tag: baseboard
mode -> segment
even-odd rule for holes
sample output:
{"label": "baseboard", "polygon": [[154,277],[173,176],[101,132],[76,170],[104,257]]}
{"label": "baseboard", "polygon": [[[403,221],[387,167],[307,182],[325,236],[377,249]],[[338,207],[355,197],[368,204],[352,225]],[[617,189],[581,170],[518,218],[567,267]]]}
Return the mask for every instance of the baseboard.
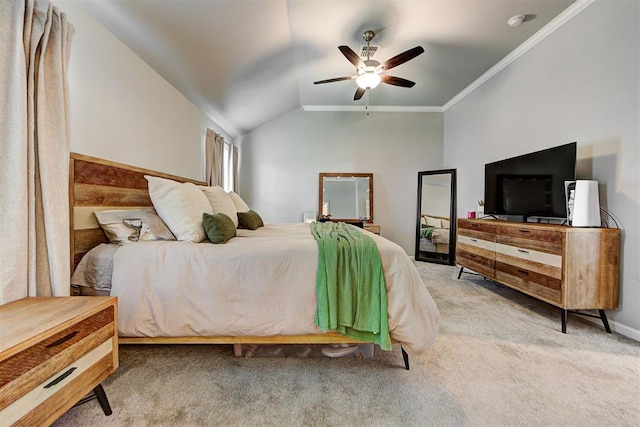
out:
{"label": "baseboard", "polygon": [[[629,338],[640,342],[640,330],[635,329],[630,327],[608,319],[609,324],[612,331]],[[599,318],[595,318],[580,316],[580,318],[596,325],[604,329],[602,322]]]}

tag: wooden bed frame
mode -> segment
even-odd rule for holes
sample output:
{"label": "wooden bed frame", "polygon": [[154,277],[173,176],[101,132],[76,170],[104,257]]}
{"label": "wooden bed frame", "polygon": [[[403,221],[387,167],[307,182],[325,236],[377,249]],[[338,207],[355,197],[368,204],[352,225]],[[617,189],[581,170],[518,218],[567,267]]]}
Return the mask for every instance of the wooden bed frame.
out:
{"label": "wooden bed frame", "polygon": [[[180,182],[191,182],[198,185],[208,185],[204,182],[172,175],[75,153],[70,153],[69,176],[70,228],[71,270],[73,272],[81,258],[92,248],[108,241],[104,233],[96,221],[93,212],[98,210],[113,209],[129,209],[153,206],[148,193],[147,182],[143,175],[150,175],[174,180]],[[198,336],[164,337],[119,337],[119,343],[124,344],[233,344],[235,356],[241,356],[238,352],[241,344],[359,344],[365,343],[333,332],[328,333],[290,336],[283,335],[271,336]],[[402,349],[405,366],[409,370],[408,354]]]}

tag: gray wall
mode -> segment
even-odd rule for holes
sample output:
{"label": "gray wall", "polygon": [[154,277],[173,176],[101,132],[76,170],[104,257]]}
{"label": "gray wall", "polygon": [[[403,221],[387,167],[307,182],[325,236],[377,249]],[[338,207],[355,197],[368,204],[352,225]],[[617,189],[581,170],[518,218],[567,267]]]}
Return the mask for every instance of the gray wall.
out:
{"label": "gray wall", "polygon": [[445,112],[445,167],[458,167],[458,215],[475,208],[476,200],[483,198],[484,163],[574,141],[578,142],[578,178],[599,180],[601,206],[615,217],[623,232],[620,303],[620,310],[608,312],[619,332],[640,340],[640,183],[638,171],[640,162],[639,146],[640,98],[639,39],[639,2],[632,0],[595,2],[497,75]]}
{"label": "gray wall", "polygon": [[402,246],[408,254],[414,254],[417,199],[417,172],[423,170],[440,169],[442,165],[443,113],[372,113],[367,117],[364,112],[307,112],[297,109],[237,139],[241,149],[239,194],[268,222],[301,222],[303,211],[318,211],[318,173],[326,172],[374,173],[374,222],[382,227],[382,235]]}

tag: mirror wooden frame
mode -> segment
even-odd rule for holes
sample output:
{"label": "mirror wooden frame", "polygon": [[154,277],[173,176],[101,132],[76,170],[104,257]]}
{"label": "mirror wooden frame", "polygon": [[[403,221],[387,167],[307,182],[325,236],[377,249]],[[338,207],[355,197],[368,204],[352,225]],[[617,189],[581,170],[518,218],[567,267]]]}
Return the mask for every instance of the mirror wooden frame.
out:
{"label": "mirror wooden frame", "polygon": [[359,218],[337,218],[331,217],[330,221],[338,221],[356,223],[360,222],[369,223],[373,223],[374,213],[374,200],[373,173],[319,173],[319,203],[318,205],[319,211],[318,218],[322,215],[323,198],[324,188],[323,184],[325,177],[342,177],[369,178],[369,219],[364,220]]}
{"label": "mirror wooden frame", "polygon": [[[442,264],[455,265],[456,235],[456,226],[457,222],[456,213],[456,169],[442,169],[444,170],[423,171],[418,173],[417,200],[417,210],[415,252],[415,260],[420,261],[432,262]],[[450,175],[450,205],[449,218],[450,222],[449,233],[449,250],[447,259],[443,259],[436,256],[432,257],[422,256],[420,249],[420,239],[422,212],[422,189],[423,177],[433,175],[443,175],[446,174]]]}

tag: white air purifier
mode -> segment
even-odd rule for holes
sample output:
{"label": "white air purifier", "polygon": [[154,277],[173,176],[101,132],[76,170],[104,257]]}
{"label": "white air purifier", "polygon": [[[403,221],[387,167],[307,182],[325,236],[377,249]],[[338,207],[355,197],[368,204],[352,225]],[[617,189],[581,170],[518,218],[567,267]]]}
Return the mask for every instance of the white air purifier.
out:
{"label": "white air purifier", "polygon": [[594,180],[578,180],[576,181],[565,181],[565,187],[567,202],[567,218],[569,226],[580,227],[600,227],[601,223],[599,197],[598,188],[598,182]]}

